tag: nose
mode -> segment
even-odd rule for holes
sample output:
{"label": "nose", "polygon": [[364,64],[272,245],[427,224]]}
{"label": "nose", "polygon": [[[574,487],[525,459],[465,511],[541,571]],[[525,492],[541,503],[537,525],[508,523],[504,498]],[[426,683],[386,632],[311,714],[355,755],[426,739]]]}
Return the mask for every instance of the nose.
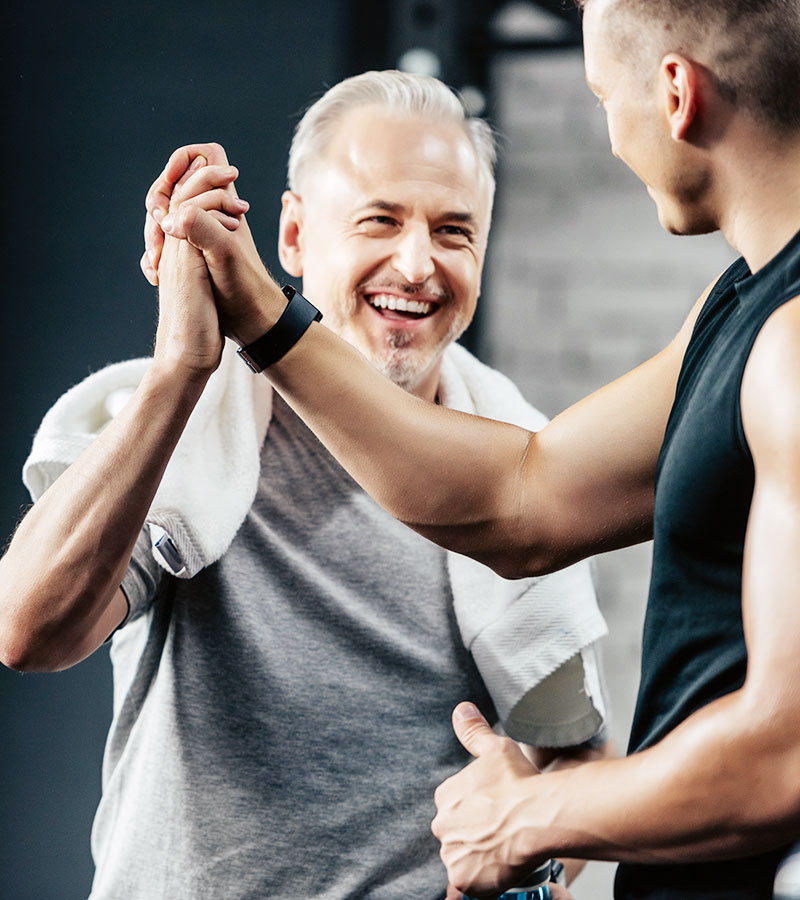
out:
{"label": "nose", "polygon": [[398,240],[392,258],[392,267],[411,284],[421,284],[434,273],[435,265],[433,256],[434,249],[430,233],[426,227],[409,228]]}

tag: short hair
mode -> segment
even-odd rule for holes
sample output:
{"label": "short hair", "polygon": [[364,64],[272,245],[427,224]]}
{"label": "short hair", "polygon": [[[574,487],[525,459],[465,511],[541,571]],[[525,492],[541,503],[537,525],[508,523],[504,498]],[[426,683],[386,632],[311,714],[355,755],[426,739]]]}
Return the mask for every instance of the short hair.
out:
{"label": "short hair", "polygon": [[[608,24],[616,49],[626,48],[622,58],[627,58],[639,47],[653,46],[663,54],[671,50],[696,59],[708,69],[722,95],[732,104],[780,132],[800,131],[800,3],[796,0],[617,0],[609,11]],[[642,33],[633,34],[631,25],[640,25],[654,28],[649,40],[642,40]],[[582,10],[594,0],[574,0]]]}
{"label": "short hair", "polygon": [[480,165],[488,178],[490,197],[494,190],[494,171],[497,155],[495,135],[490,125],[483,119],[469,115],[457,94],[436,78],[393,70],[367,72],[345,79],[329,89],[309,107],[295,129],[288,160],[288,187],[295,191],[304,172],[314,160],[322,157],[337,125],[350,110],[360,107],[375,105],[390,114],[427,117],[452,121],[461,125],[475,151]]}

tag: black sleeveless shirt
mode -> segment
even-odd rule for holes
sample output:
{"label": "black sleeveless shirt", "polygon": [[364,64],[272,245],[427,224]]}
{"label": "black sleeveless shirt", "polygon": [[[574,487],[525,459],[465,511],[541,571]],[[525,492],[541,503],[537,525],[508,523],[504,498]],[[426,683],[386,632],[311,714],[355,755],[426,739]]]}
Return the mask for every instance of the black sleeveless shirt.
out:
{"label": "black sleeveless shirt", "polygon": [[[800,232],[782,251],[754,275],[740,258],[720,277],[700,312],[684,359],[658,462],[655,487],[653,568],[644,629],[642,675],[629,749],[632,753],[656,743],[696,710],[743,685],[747,663],[741,605],[744,540],[754,485],[754,467],[742,426],[740,396],[743,373],[753,345],[765,321],[778,307],[800,294]],[[727,900],[771,898],[774,874],[780,852],[737,861],[664,866],[620,865],[614,892],[618,900]]]}

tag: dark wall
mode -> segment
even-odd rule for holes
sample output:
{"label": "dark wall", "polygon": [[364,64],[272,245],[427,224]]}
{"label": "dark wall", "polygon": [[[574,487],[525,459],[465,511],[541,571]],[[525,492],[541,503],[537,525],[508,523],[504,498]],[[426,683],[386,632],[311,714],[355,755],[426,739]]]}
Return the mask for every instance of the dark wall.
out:
{"label": "dark wall", "polygon": [[[108,362],[150,352],[156,315],[155,294],[139,273],[144,194],[173,149],[183,143],[213,139],[222,143],[241,172],[239,192],[251,202],[250,222],[265,261],[277,272],[276,227],[287,147],[297,114],[311,98],[349,72],[346,47],[348,24],[344,0],[282,0],[163,2],[52,3],[33,0],[4,13],[3,38],[5,260],[0,321],[3,441],[0,484],[0,542],[12,531],[28,499],[19,474],[41,415],[67,387]],[[0,667],[0,895],[20,900],[76,900],[88,894],[92,871],[88,835],[100,788],[100,760],[111,709],[111,680],[105,650],[73,669],[56,675],[19,675]]]}

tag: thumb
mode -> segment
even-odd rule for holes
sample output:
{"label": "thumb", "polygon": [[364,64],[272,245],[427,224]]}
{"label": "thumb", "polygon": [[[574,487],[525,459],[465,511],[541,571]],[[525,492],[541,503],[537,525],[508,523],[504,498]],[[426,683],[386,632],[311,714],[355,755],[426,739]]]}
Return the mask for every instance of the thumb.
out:
{"label": "thumb", "polygon": [[473,703],[463,702],[454,709],[452,719],[454,731],[459,741],[473,756],[478,757],[490,749],[494,742],[502,739],[493,732],[487,720]]}

